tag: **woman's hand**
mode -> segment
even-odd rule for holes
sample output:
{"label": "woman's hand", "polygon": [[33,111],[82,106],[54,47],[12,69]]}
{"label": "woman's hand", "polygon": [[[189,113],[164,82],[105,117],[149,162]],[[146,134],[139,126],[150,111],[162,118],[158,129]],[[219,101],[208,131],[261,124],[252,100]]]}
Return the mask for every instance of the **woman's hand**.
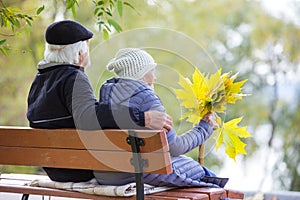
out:
{"label": "woman's hand", "polygon": [[165,130],[170,131],[172,127],[173,124],[171,116],[170,116],[167,114],[166,113],[154,110],[150,110],[146,112],[145,113],[145,127],[156,130],[167,129]]}
{"label": "woman's hand", "polygon": [[211,126],[213,130],[215,130],[219,128],[219,125],[216,120],[217,120],[215,114],[213,112],[209,112],[203,116],[202,120],[206,121]]}

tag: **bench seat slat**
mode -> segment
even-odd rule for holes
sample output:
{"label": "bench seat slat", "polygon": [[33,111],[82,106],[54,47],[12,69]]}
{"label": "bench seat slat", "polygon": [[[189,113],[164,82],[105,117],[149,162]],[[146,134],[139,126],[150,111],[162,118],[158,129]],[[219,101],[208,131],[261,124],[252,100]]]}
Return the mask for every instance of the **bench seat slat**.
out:
{"label": "bench seat slat", "polygon": [[237,199],[244,199],[244,193],[239,191],[233,190],[226,190],[228,198]]}
{"label": "bench seat slat", "polygon": [[209,196],[210,200],[217,200],[225,198],[227,198],[227,191],[222,188],[212,188],[204,187],[198,188],[200,187],[195,187],[193,188],[183,188],[172,190],[176,192],[181,192],[198,193],[207,194]]}
{"label": "bench seat slat", "polygon": [[[63,190],[48,188],[34,187],[28,186],[14,185],[10,185],[0,184],[0,192],[11,193],[32,194],[32,195],[53,196],[59,197],[76,198],[88,199],[99,200],[135,200],[136,198],[135,196],[127,197],[120,197],[100,196],[88,194],[72,191]],[[178,197],[174,196],[162,196],[150,195],[146,195],[144,200],[189,200],[189,198],[183,198],[179,196]]]}
{"label": "bench seat slat", "polygon": [[[48,188],[32,187],[28,186],[14,185],[10,185],[0,184],[0,190],[1,192],[14,193],[28,194],[39,195],[51,196],[64,197],[76,198],[93,199],[100,199],[106,200],[120,199],[118,198],[106,197],[102,196],[98,196],[87,194],[76,192],[71,191],[63,190]],[[124,200],[134,200],[135,198],[130,197],[132,198],[124,198]]]}
{"label": "bench seat slat", "polygon": [[[191,200],[188,198],[177,197],[171,196],[156,196],[155,193],[152,195],[147,195],[145,196],[145,200],[148,200],[146,199],[151,200]],[[118,199],[121,200],[123,199]]]}
{"label": "bench seat slat", "polygon": [[[63,168],[91,169],[94,170],[102,170],[121,171],[134,172],[134,168],[130,162],[133,153],[124,151],[104,151],[65,149],[34,148],[0,147],[0,158],[1,164],[12,165],[18,165],[39,166]],[[172,172],[171,162],[167,152],[161,152],[157,153],[141,153],[143,159],[147,159],[149,167],[144,168],[144,172],[149,172],[163,174],[167,174]]]}
{"label": "bench seat slat", "polygon": [[[87,131],[71,129],[34,129],[27,127],[21,129],[18,127],[10,127],[0,126],[0,146],[8,146],[31,147],[41,147],[64,148],[84,149],[105,150],[122,150],[131,151],[131,147],[127,144],[126,139],[128,135],[128,130],[109,130],[111,129],[103,130]],[[141,152],[146,152],[161,151],[165,152],[169,150],[167,141],[164,133],[158,130],[136,130],[137,136],[144,139],[147,145],[141,147]]]}
{"label": "bench seat slat", "polygon": [[185,192],[181,191],[183,192],[178,192],[171,190],[170,191],[166,191],[157,193],[154,194],[157,196],[168,196],[182,198],[187,198],[193,200],[210,200],[209,196],[207,194],[195,193]]}

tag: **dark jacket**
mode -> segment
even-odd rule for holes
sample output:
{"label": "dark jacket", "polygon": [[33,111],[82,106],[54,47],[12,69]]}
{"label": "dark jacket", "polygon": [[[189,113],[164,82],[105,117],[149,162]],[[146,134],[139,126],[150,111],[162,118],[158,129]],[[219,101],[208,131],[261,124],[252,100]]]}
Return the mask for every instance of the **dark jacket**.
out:
{"label": "dark jacket", "polygon": [[[223,187],[226,183],[228,179],[221,179],[214,177],[215,175],[196,161],[183,155],[189,151],[197,147],[205,141],[214,132],[207,122],[201,120],[193,129],[179,136],[178,137],[174,129],[171,129],[167,134],[167,138],[169,143],[170,151],[172,158],[173,173],[168,175],[150,174],[146,174],[144,177],[144,182],[151,185],[162,186],[200,186]],[[164,108],[159,98],[148,85],[141,81],[126,79],[119,79],[113,78],[105,82],[100,89],[100,103],[109,105],[117,109],[120,106],[127,106],[133,110],[132,113],[137,117],[139,112],[145,112],[149,110],[156,110],[164,112]],[[96,171],[94,174],[97,180],[100,184],[111,184],[116,185],[121,184],[125,184],[130,182],[134,182],[134,178],[133,174]],[[122,124],[121,128],[127,129],[132,127],[127,124]]]}
{"label": "dark jacket", "polygon": [[[79,67],[72,65],[57,65],[44,69],[40,69],[35,78],[32,84],[28,97],[28,104],[27,117],[30,123],[30,127],[37,128],[74,128],[75,126],[74,120],[72,114],[72,95],[74,83],[78,73],[80,77],[84,75],[81,72]],[[94,97],[94,106],[97,103]]]}
{"label": "dark jacket", "polygon": [[[55,129],[64,128],[91,129],[102,129],[102,124],[112,126],[117,126],[117,125],[113,118],[111,109],[108,105],[100,104],[95,97],[87,76],[80,67],[68,64],[46,63],[42,61],[38,66],[38,72],[31,86],[28,98],[28,106],[27,117],[29,121],[30,127],[35,128]],[[50,178],[57,181],[72,181],[76,182],[81,181],[86,181],[93,178],[92,171],[88,170],[44,168]],[[144,113],[138,113],[139,118],[131,120],[126,120],[133,124],[144,125]],[[123,116],[130,112],[125,108],[124,112]],[[121,107],[121,113],[123,112]]]}

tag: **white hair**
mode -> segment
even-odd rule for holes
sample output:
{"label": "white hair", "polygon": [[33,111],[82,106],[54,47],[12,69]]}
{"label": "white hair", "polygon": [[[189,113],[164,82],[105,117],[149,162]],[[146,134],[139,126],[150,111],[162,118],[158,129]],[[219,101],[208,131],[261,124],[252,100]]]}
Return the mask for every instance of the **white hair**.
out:
{"label": "white hair", "polygon": [[83,54],[89,51],[89,49],[87,41],[80,41],[73,44],[63,45],[55,45],[46,43],[46,46],[44,54],[44,60],[47,62],[67,63],[70,64],[77,64],[79,61],[79,53]]}

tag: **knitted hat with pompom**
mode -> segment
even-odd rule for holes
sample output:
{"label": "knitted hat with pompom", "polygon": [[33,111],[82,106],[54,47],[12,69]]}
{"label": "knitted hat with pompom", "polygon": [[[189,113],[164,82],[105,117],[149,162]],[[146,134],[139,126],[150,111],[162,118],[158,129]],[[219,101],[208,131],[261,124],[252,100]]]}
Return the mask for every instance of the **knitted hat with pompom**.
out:
{"label": "knitted hat with pompom", "polygon": [[114,71],[114,73],[118,76],[122,78],[127,78],[139,80],[140,79],[148,72],[155,68],[157,64],[155,62],[151,55],[146,52],[146,51],[136,48],[125,48],[119,50],[113,59],[108,62],[107,69],[110,71]]}

